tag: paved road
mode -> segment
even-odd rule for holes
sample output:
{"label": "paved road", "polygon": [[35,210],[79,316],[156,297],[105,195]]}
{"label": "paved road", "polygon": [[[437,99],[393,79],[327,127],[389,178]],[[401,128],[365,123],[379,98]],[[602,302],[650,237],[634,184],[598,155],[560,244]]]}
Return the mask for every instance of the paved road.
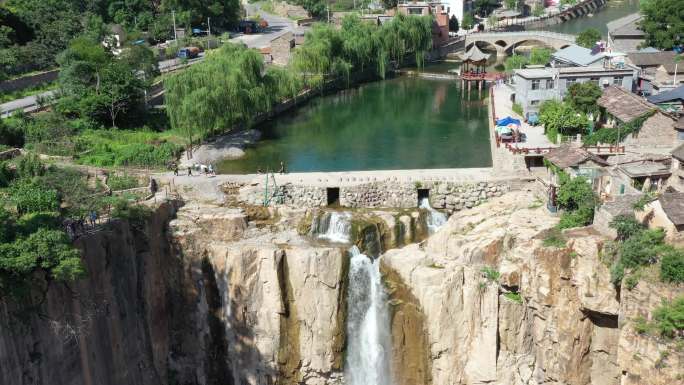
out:
{"label": "paved road", "polygon": [[19,110],[23,110],[27,112],[30,112],[39,108],[38,103],[38,98],[45,98],[49,97],[53,95],[55,91],[47,91],[42,93],[26,97],[1,104],[0,105],[0,116],[5,117],[10,116],[14,111]]}
{"label": "paved road", "polygon": [[260,48],[268,46],[271,40],[284,33],[290,31],[294,32],[299,31],[303,32],[304,29],[296,26],[296,22],[290,19],[276,15],[270,14],[265,12],[261,9],[259,4],[250,4],[244,4],[244,6],[248,17],[254,15],[259,14],[261,18],[267,21],[269,25],[264,32],[246,35],[240,33],[230,40],[232,41],[240,41],[245,43],[248,47],[255,48]]}

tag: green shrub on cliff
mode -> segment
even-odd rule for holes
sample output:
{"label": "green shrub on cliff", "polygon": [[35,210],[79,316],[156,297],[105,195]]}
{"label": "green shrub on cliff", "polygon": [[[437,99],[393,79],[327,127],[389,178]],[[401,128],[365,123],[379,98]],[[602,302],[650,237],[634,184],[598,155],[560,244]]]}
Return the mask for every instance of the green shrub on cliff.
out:
{"label": "green shrub on cliff", "polygon": [[93,190],[89,188],[85,182],[85,177],[77,171],[47,167],[35,157],[29,156],[12,161],[17,172],[8,174],[7,187],[0,188],[0,296],[21,299],[30,293],[37,272],[43,273],[48,281],[70,281],[76,279],[85,273],[78,250],[74,248],[62,225],[62,221],[70,216],[82,214],[93,200]]}
{"label": "green shrub on cliff", "polygon": [[677,337],[684,338],[684,296],[680,296],[671,301],[666,301],[658,308],[653,312],[653,316],[656,328],[661,335],[665,337],[672,338]]}
{"label": "green shrub on cliff", "polygon": [[639,222],[635,219],[633,215],[619,215],[612,220],[609,225],[612,228],[616,230],[619,240],[625,240],[639,233],[644,230],[644,226]]}
{"label": "green shrub on cliff", "polygon": [[684,252],[680,249],[672,249],[667,251],[662,255],[660,274],[661,281],[675,283],[684,283]]}

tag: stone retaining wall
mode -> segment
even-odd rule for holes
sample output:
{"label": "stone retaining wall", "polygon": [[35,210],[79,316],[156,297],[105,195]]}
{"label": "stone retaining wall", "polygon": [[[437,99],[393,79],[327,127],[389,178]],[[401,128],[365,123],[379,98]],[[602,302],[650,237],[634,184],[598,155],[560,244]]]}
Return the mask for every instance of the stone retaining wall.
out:
{"label": "stone retaining wall", "polygon": [[[452,212],[476,206],[495,196],[499,196],[515,188],[509,180],[499,182],[437,182],[419,183],[379,182],[339,187],[339,202],[341,206],[353,208],[412,208],[418,206],[418,190],[428,190],[431,207]],[[324,187],[286,184],[279,187],[279,191],[273,199],[273,203],[302,207],[321,207],[328,205],[328,188],[338,188],[334,186]],[[238,200],[243,203],[252,204],[263,204],[265,193],[262,185],[246,186],[240,189]]]}

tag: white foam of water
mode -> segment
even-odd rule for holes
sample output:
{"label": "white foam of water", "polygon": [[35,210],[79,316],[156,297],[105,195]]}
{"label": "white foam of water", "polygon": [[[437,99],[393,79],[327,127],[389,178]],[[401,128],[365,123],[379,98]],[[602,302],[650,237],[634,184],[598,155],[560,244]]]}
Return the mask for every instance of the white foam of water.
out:
{"label": "white foam of water", "polygon": [[347,304],[348,304],[347,337],[348,341],[345,368],[345,381],[347,385],[388,385],[392,384],[390,368],[391,346],[390,323],[387,295],[382,283],[379,267],[380,259],[372,260],[360,252],[354,245],[350,250],[351,255]]}
{"label": "white foam of water", "polygon": [[325,222],[323,223],[318,223],[318,230],[322,232],[318,232],[317,238],[322,239],[337,243],[350,243],[351,223],[351,214],[347,212],[339,212],[335,211],[324,214],[327,216],[321,219]]}
{"label": "white foam of water", "polygon": [[431,207],[430,203],[428,198],[422,198],[421,202],[419,207],[428,210],[427,224],[429,232],[431,234],[435,232],[442,226],[447,222],[447,216],[443,213],[438,211]]}

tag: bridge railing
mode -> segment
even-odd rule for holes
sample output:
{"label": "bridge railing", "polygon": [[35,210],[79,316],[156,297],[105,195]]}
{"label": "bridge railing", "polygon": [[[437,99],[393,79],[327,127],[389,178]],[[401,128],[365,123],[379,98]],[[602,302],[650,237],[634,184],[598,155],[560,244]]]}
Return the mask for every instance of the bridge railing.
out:
{"label": "bridge railing", "polygon": [[474,32],[467,35],[466,39],[477,38],[477,39],[488,38],[495,38],[500,39],[506,37],[516,38],[517,37],[544,37],[553,38],[561,40],[573,41],[574,42],[576,38],[574,35],[548,31],[521,31],[517,32]]}

